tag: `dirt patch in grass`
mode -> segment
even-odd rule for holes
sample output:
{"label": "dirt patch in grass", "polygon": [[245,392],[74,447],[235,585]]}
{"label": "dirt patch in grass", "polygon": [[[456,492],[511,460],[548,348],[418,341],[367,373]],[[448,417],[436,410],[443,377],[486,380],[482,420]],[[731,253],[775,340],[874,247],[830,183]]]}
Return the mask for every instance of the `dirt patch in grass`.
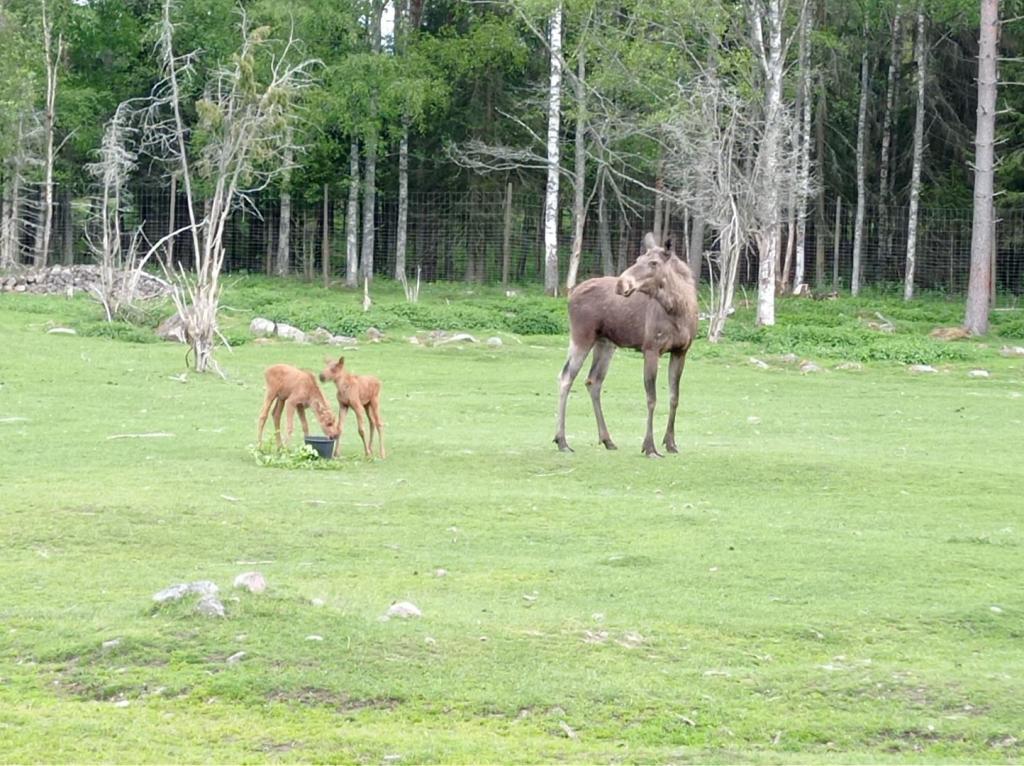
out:
{"label": "dirt patch in grass", "polygon": [[275,690],[267,694],[267,700],[274,702],[289,702],[312,706],[325,706],[334,708],[339,712],[352,712],[369,709],[376,710],[388,710],[396,708],[403,701],[394,697],[372,698],[355,698],[343,692],[320,688],[307,687],[296,690]]}

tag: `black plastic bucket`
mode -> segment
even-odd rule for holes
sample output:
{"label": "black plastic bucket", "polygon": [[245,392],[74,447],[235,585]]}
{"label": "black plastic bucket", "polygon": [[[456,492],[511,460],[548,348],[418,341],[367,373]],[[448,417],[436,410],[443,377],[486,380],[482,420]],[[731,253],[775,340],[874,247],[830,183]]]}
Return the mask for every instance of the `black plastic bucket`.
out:
{"label": "black plastic bucket", "polygon": [[325,436],[308,436],[304,438],[306,444],[313,447],[321,458],[329,459],[333,457],[335,444],[335,440]]}

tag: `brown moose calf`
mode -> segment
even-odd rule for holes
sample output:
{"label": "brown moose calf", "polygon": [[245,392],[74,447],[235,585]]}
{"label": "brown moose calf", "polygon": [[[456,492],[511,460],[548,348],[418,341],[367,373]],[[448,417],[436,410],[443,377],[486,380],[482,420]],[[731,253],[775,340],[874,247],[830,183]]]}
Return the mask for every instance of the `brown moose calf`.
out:
{"label": "brown moose calf", "polygon": [[[321,382],[332,380],[336,384],[339,407],[338,422],[340,433],[349,408],[355,411],[359,434],[362,439],[366,456],[371,458],[374,429],[378,432],[379,453],[382,460],[386,457],[380,413],[380,402],[381,382],[377,377],[366,375],[353,375],[344,369],[344,356],[337,360],[327,359],[325,368],[319,375]],[[369,427],[369,440],[365,433],[363,420],[364,412],[368,413]],[[340,435],[335,449],[336,453],[340,448]]]}
{"label": "brown moose calf", "polygon": [[312,373],[284,364],[278,364],[267,368],[264,373],[266,382],[266,397],[258,421],[257,443],[262,446],[262,436],[265,423],[272,405],[277,445],[282,446],[280,422],[282,410],[287,412],[287,424],[286,441],[290,443],[293,431],[293,416],[297,409],[304,435],[309,437],[309,428],[305,413],[307,406],[312,409],[325,434],[330,438],[337,439],[340,435],[340,426],[336,421],[326,400]]}

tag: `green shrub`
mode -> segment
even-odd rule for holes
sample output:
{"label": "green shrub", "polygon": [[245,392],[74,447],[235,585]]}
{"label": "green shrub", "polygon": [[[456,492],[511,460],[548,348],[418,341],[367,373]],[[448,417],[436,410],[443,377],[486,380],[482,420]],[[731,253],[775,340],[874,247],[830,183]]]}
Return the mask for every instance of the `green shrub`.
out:
{"label": "green shrub", "polygon": [[107,322],[103,321],[78,322],[76,329],[80,335],[90,337],[102,337],[135,343],[153,343],[159,340],[152,329],[122,321]]}

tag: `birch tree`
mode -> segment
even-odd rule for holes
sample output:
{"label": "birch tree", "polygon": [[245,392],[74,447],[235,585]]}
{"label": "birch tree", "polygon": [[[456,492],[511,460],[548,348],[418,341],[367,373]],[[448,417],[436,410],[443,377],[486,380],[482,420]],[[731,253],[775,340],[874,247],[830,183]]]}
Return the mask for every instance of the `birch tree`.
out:
{"label": "birch tree", "polygon": [[48,12],[48,0],[42,0],[41,8],[42,16],[43,44],[46,78],[45,104],[43,114],[44,172],[42,206],[40,212],[41,221],[37,233],[34,260],[34,265],[38,268],[47,266],[53,219],[53,179],[55,159],[54,134],[56,115],[56,101],[59,69],[64,50],[63,35],[59,33],[54,47],[52,17]]}
{"label": "birch tree", "polygon": [[[376,169],[379,135],[379,101],[376,83],[373,83],[374,92],[370,101],[370,113],[366,125],[364,147],[363,206],[361,264],[363,280],[368,284],[373,278],[375,237],[376,187]],[[384,0],[371,0],[368,18],[368,31],[371,54],[379,57],[381,50],[381,18],[384,8]]]}
{"label": "birch tree", "polygon": [[748,9],[751,21],[754,52],[761,67],[765,82],[764,111],[764,129],[756,161],[760,172],[766,181],[763,198],[753,201],[760,209],[759,219],[763,224],[755,234],[759,248],[758,293],[756,319],[757,325],[773,325],[775,321],[775,300],[776,266],[778,258],[780,209],[779,176],[779,155],[782,149],[783,121],[782,87],[785,62],[782,31],[784,8],[782,0],[748,0]]}
{"label": "birch tree", "polygon": [[1000,27],[999,16],[999,0],[981,0],[981,13],[979,41],[977,126],[975,138],[974,193],[970,274],[964,328],[974,335],[982,335],[988,332],[992,252],[995,245],[993,236],[994,222],[993,196],[994,178],[994,154],[997,78],[997,50]]}
{"label": "birch tree", "polygon": [[358,287],[359,261],[359,200],[360,178],[359,147],[358,139],[353,135],[350,145],[349,189],[346,216],[346,287],[353,288]]}
{"label": "birch tree", "polygon": [[863,43],[860,70],[860,92],[857,123],[856,152],[856,175],[857,197],[854,230],[854,240],[852,257],[851,294],[856,297],[860,291],[862,272],[862,257],[865,213],[867,192],[866,181],[866,163],[865,148],[867,129],[867,109],[869,88],[868,29],[866,9],[863,24]]}
{"label": "birch tree", "polygon": [[547,156],[547,178],[544,207],[545,291],[554,297],[558,292],[558,237],[560,162],[560,151],[559,136],[561,111],[562,39],[562,5],[559,1],[551,13],[549,35],[550,69],[548,100]]}
{"label": "birch tree", "polygon": [[914,297],[917,236],[924,144],[924,119],[928,48],[926,36],[926,27],[923,6],[919,5],[917,13],[915,50],[916,68],[916,108],[913,139],[913,154],[908,217],[908,227],[904,284],[904,299],[909,301]]}
{"label": "birch tree", "polygon": [[891,254],[892,233],[891,233],[889,209],[892,202],[892,189],[891,156],[893,144],[893,126],[896,103],[897,82],[896,77],[900,62],[902,37],[901,2],[897,0],[893,12],[893,16],[890,28],[890,45],[883,117],[882,122],[881,151],[879,170],[879,202],[878,215],[879,225],[878,240],[879,260],[883,263],[887,262]]}
{"label": "birch tree", "polygon": [[290,124],[286,129],[286,135],[284,147],[283,167],[280,197],[280,211],[278,233],[276,265],[275,272],[278,277],[287,277],[291,271],[291,215],[292,211],[291,196],[291,169],[294,163],[293,142],[293,129]]}
{"label": "birch tree", "polygon": [[801,14],[798,63],[800,79],[800,97],[801,106],[799,138],[799,169],[796,187],[797,203],[797,227],[795,249],[795,273],[793,283],[794,293],[800,291],[805,281],[806,241],[808,206],[811,193],[811,124],[813,100],[813,73],[810,58],[810,40],[812,16],[806,4]]}
{"label": "birch tree", "polygon": [[570,291],[576,284],[582,253],[584,229],[586,218],[586,164],[587,157],[586,134],[587,130],[585,48],[581,39],[577,53],[577,75],[573,82],[576,115],[574,157],[573,192],[573,237],[565,290]]}

